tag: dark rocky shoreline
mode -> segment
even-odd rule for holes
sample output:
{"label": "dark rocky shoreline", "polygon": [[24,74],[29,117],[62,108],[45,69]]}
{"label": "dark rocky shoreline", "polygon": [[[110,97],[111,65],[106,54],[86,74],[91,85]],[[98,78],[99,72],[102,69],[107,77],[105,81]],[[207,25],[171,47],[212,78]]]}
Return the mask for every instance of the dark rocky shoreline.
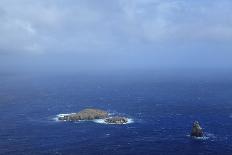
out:
{"label": "dark rocky shoreline", "polygon": [[121,117],[115,116],[117,117],[113,117],[107,118],[104,120],[106,123],[113,124],[124,124],[128,122],[128,119],[125,117]]}

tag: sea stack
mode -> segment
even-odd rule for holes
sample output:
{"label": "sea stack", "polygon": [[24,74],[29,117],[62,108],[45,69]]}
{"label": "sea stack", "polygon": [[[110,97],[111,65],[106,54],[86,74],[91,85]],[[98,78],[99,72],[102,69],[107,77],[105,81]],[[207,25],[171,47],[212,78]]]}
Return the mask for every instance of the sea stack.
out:
{"label": "sea stack", "polygon": [[198,121],[195,121],[193,124],[192,131],[191,132],[191,136],[194,137],[203,137],[203,130],[200,125]]}
{"label": "sea stack", "polygon": [[74,121],[87,120],[102,119],[106,119],[104,118],[108,117],[108,112],[107,112],[103,110],[97,109],[87,108],[89,109],[85,109],[77,113],[70,114],[65,116],[60,117],[57,119],[64,121]]}

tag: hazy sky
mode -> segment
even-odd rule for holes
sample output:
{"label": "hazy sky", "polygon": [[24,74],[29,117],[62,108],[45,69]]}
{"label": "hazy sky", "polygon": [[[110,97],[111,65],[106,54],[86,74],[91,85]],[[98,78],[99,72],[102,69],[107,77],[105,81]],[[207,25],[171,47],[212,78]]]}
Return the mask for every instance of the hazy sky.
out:
{"label": "hazy sky", "polygon": [[138,67],[145,68],[149,67],[153,68],[172,67],[180,68],[185,67],[208,68],[232,68],[232,0],[0,0],[0,61],[1,68],[8,68],[20,66],[22,68],[26,66],[39,66],[43,68],[46,66],[54,67],[81,68],[108,67],[117,68],[134,68]]}

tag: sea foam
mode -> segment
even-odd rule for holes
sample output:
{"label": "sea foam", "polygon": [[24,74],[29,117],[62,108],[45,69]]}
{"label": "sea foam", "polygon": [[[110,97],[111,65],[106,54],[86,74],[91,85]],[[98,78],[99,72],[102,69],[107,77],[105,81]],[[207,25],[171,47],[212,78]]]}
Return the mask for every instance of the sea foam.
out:
{"label": "sea foam", "polygon": [[[116,123],[108,123],[104,121],[106,120],[102,119],[97,119],[93,120],[93,122],[101,124],[118,124]],[[124,124],[129,124],[134,123],[134,120],[130,118],[128,118],[128,122],[126,123],[121,123]]]}
{"label": "sea foam", "polygon": [[211,133],[205,133],[203,137],[192,137],[191,135],[187,135],[187,137],[190,137],[196,140],[206,140],[211,139],[212,140],[216,138],[217,137],[213,134]]}
{"label": "sea foam", "polygon": [[72,114],[76,114],[74,113],[67,113],[63,114],[59,114],[55,116],[57,117],[53,118],[53,120],[58,121],[59,121],[59,118],[62,117],[67,116]]}

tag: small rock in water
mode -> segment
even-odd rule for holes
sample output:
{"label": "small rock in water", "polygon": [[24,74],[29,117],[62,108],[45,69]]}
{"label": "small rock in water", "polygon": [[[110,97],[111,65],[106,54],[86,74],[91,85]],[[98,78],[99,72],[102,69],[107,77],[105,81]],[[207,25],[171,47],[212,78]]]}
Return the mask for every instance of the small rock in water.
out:
{"label": "small rock in water", "polygon": [[193,124],[192,131],[191,132],[191,136],[196,137],[203,137],[203,130],[200,125],[198,121],[195,121]]}
{"label": "small rock in water", "polygon": [[113,124],[124,124],[128,122],[128,119],[124,117],[120,117],[116,116],[117,117],[113,117],[107,118],[104,120],[106,123]]}

